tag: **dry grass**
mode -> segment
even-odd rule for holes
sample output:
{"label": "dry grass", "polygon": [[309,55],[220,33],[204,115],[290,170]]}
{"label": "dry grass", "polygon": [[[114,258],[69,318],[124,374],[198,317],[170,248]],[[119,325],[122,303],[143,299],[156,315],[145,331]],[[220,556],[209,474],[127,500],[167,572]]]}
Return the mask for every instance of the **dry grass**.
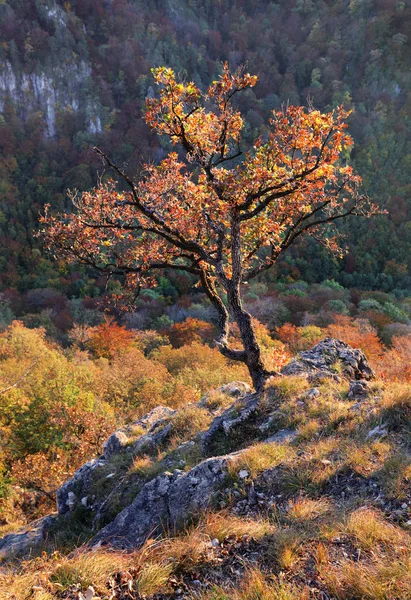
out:
{"label": "dry grass", "polygon": [[204,407],[210,411],[215,411],[227,408],[233,404],[233,398],[229,395],[224,393],[217,389],[218,390],[211,390],[206,396],[204,403]]}
{"label": "dry grass", "polygon": [[295,397],[300,395],[311,387],[311,384],[307,381],[306,377],[298,376],[289,376],[271,380],[267,388],[269,395],[273,394],[273,393],[283,401],[295,398]]}
{"label": "dry grass", "polygon": [[212,418],[209,412],[204,408],[193,405],[190,405],[181,409],[172,417],[171,421],[173,428],[173,445],[177,445],[194,437],[199,432],[207,429],[211,422]]}
{"label": "dry grass", "polygon": [[165,586],[172,572],[172,565],[164,562],[147,562],[142,567],[138,575],[134,585],[137,592],[143,597],[157,593]]}
{"label": "dry grass", "polygon": [[294,500],[291,500],[288,505],[287,513],[290,520],[301,523],[308,521],[311,521],[325,515],[331,511],[330,500],[320,498],[320,499],[315,500],[305,497],[300,496]]}
{"label": "dry grass", "polygon": [[279,581],[275,579],[270,581],[259,569],[252,569],[247,572],[241,582],[236,586],[229,589],[215,586],[211,591],[196,597],[200,600],[298,600],[308,600],[308,595],[294,586]]}
{"label": "dry grass", "polygon": [[349,515],[346,521],[345,528],[347,534],[354,538],[361,548],[365,550],[373,550],[378,546],[382,545],[391,550],[395,550],[399,546],[401,550],[406,548],[411,549],[411,537],[401,529],[391,524],[384,519],[382,515],[375,510],[367,507],[363,507],[356,510]]}
{"label": "dry grass", "polygon": [[130,425],[127,432],[127,437],[129,438],[130,442],[131,443],[135,442],[141,436],[146,433],[146,430],[141,426],[137,424],[133,424],[135,425]]}
{"label": "dry grass", "polygon": [[300,441],[309,441],[318,436],[321,429],[321,422],[315,419],[311,419],[311,420],[301,424],[297,427],[298,439]]}
{"label": "dry grass", "polygon": [[254,478],[263,471],[277,466],[286,459],[290,458],[294,455],[294,451],[288,446],[275,443],[260,443],[249,447],[230,460],[227,465],[229,472],[232,476],[237,476],[240,471],[244,469],[248,472],[250,476]]}
{"label": "dry grass", "polygon": [[130,467],[128,473],[131,474],[145,475],[152,467],[154,463],[152,458],[146,455],[141,456],[137,456]]}
{"label": "dry grass", "polygon": [[104,590],[108,579],[112,573],[125,568],[127,564],[126,558],[120,554],[109,552],[95,551],[93,552],[80,552],[76,556],[64,558],[57,566],[55,566],[49,576],[50,582],[58,585],[61,590],[66,589],[72,585],[79,583],[82,589],[86,589],[91,585],[98,590]]}
{"label": "dry grass", "polygon": [[274,533],[275,528],[268,519],[260,518],[252,518],[237,517],[226,512],[219,513],[208,513],[205,518],[204,527],[204,532],[212,539],[218,539],[221,543],[227,536],[232,535],[239,537],[247,535],[257,540]]}
{"label": "dry grass", "polygon": [[265,556],[267,561],[274,564],[282,570],[288,570],[295,566],[299,558],[299,552],[301,545],[305,539],[305,532],[293,527],[286,527],[282,528],[279,528],[271,538],[265,543]]}
{"label": "dry grass", "polygon": [[11,570],[3,574],[0,580],[0,598],[15,600],[25,600],[29,598],[42,599],[56,598],[55,593],[61,593],[73,586],[78,584],[82,590],[86,590],[89,586],[93,586],[97,592],[107,592],[106,582],[114,572],[123,570],[127,564],[127,558],[121,554],[101,551],[86,552],[80,551],[70,557],[62,557],[56,554],[49,558],[45,557],[24,562],[18,571]]}
{"label": "dry grass", "polygon": [[38,578],[38,574],[29,572],[29,573],[14,574],[13,572],[0,575],[0,598],[4,598],[4,600],[10,600],[17,598],[20,600],[25,600],[33,596],[33,587],[39,583]]}
{"label": "dry grass", "polygon": [[173,538],[164,539],[156,547],[153,555],[157,563],[168,564],[173,572],[190,572],[198,568],[198,566],[206,560],[207,550],[209,547],[209,537],[202,531],[201,527],[196,527],[188,530],[184,533]]}
{"label": "dry grass", "polygon": [[377,474],[377,477],[384,490],[388,495],[396,497],[400,499],[406,499],[409,494],[409,488],[411,480],[411,457],[399,449],[393,448],[392,455],[388,457]]}
{"label": "dry grass", "polygon": [[342,560],[337,566],[326,563],[320,565],[320,574],[330,593],[340,600],[409,600],[411,596],[411,560],[410,556],[393,559],[388,555],[374,554],[372,560],[365,562],[356,562],[349,560]]}
{"label": "dry grass", "polygon": [[392,451],[392,447],[389,442],[383,441],[370,442],[359,445],[352,441],[346,446],[346,463],[353,471],[367,477],[383,467],[385,462],[389,457]]}
{"label": "dry grass", "polygon": [[384,390],[381,407],[382,407],[382,419],[387,425],[389,429],[399,432],[403,432],[409,434],[411,431],[411,388],[410,384],[405,385],[403,384],[392,384]]}

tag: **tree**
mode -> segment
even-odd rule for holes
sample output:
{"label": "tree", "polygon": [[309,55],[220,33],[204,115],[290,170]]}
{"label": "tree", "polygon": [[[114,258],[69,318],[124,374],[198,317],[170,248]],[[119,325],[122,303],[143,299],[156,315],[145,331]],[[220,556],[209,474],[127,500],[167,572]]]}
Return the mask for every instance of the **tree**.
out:
{"label": "tree", "polygon": [[[244,122],[234,100],[238,93],[255,85],[258,78],[239,69],[233,73],[225,63],[221,75],[204,94],[191,82],[179,82],[171,69],[164,67],[153,69],[154,80],[159,89],[159,96],[147,99],[145,119],[153,130],[169,138],[180,153],[172,152],[157,165],[146,165],[139,177],[131,177],[100,149],[94,149],[127,189],[123,192],[113,180],[102,182],[92,192],[70,193],[76,210],[73,214],[43,217],[45,241],[59,257],[88,264],[109,276],[124,275],[126,288],[134,292],[153,282],[153,275],[157,270],[168,269],[190,272],[198,277],[205,292],[219,313],[219,335],[216,342],[223,355],[247,365],[256,390],[261,390],[269,374],[264,366],[250,314],[243,308],[241,290],[243,285],[273,266],[280,255],[305,233],[313,236],[336,252],[339,247],[333,226],[336,221],[350,215],[370,216],[377,210],[359,190],[360,177],[339,161],[342,151],[352,145],[352,138],[345,132],[348,113],[341,107],[325,114],[311,108],[288,106],[273,112],[268,135],[257,140],[248,152],[242,153],[240,142]],[[229,319],[236,322],[240,331],[243,349],[229,348]]]}

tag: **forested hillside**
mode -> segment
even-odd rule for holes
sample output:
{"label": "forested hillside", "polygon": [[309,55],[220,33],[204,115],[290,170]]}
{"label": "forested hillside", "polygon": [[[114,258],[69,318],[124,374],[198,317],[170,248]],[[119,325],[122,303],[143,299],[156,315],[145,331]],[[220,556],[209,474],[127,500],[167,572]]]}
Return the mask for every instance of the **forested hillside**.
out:
{"label": "forested hillside", "polygon": [[278,274],[291,280],[304,279],[311,283],[333,278],[348,287],[369,287],[388,291],[411,289],[410,76],[409,72],[411,9],[408,3],[394,0],[281,0],[277,2],[238,0],[105,0],[73,0],[69,2],[46,0],[1,0],[0,5],[0,179],[0,286],[2,290],[54,287],[71,296],[98,295],[100,283],[89,276],[51,264],[32,235],[41,209],[46,202],[59,209],[67,205],[66,188],[91,189],[103,167],[91,150],[96,143],[133,173],[142,160],[160,160],[167,150],[146,126],[140,116],[146,97],[154,94],[149,68],[166,64],[204,88],[217,74],[224,59],[233,67],[246,62],[249,72],[259,74],[259,84],[241,98],[241,107],[248,121],[246,135],[250,140],[260,133],[264,135],[270,111],[284,103],[305,104],[309,101],[324,111],[342,103],[353,110],[349,125],[356,144],[350,157],[373,201],[388,209],[389,215],[376,217],[370,222],[346,222],[350,252],[340,264],[308,241],[303,253],[298,247],[278,265]]}

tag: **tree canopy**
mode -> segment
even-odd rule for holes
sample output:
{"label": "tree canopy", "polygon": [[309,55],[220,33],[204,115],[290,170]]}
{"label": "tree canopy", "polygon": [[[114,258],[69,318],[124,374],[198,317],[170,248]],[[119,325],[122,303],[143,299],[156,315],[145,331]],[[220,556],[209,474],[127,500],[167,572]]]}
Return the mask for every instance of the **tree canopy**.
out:
{"label": "tree canopy", "polygon": [[[332,224],[349,215],[370,216],[378,210],[360,190],[361,179],[341,158],[343,151],[352,145],[352,137],[346,133],[347,111],[340,107],[325,114],[312,108],[286,106],[271,115],[269,136],[255,140],[251,148],[244,153],[241,147],[241,135],[245,122],[235,103],[235,95],[257,84],[257,77],[244,72],[242,68],[232,72],[226,62],[220,77],[204,93],[192,82],[178,81],[173,70],[165,67],[153,69],[154,80],[159,90],[158,97],[147,98],[145,119],[153,130],[168,137],[179,152],[173,151],[157,165],[147,164],[138,178],[130,176],[104,153],[96,148],[104,161],[127,186],[124,192],[114,180],[102,181],[92,192],[71,193],[75,213],[43,217],[45,241],[59,256],[88,264],[109,276],[125,275],[126,287],[132,291],[151,283],[153,272],[162,269],[185,270],[198,276],[208,296],[220,314],[220,336],[218,343],[223,353],[234,359],[249,361],[246,338],[250,334],[256,344],[249,316],[242,308],[240,286],[272,266],[281,254],[303,235],[311,235],[335,251],[341,250]],[[239,324],[245,349],[240,351],[228,349],[228,327],[229,315]],[[228,311],[223,301],[223,292],[228,296]],[[243,331],[240,322],[244,318],[248,322]]]}

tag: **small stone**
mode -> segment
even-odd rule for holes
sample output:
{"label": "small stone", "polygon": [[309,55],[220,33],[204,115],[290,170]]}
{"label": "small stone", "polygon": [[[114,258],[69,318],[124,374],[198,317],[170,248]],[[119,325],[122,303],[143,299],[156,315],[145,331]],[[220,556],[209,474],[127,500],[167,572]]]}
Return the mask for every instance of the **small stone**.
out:
{"label": "small stone", "polygon": [[408,508],[408,504],[404,502],[401,506],[402,509],[406,509]]}
{"label": "small stone", "polygon": [[320,461],[321,463],[322,464],[326,466],[331,465],[332,463],[331,461],[327,459],[324,459]]}
{"label": "small stone", "polygon": [[387,426],[384,424],[381,425],[376,427],[368,432],[367,436],[367,440],[369,438],[376,437],[380,437],[380,438],[385,436],[389,433],[385,427]]}
{"label": "small stone", "polygon": [[411,527],[411,519],[409,520],[405,523],[406,526]]}
{"label": "small stone", "polygon": [[307,400],[311,400],[320,396],[320,392],[318,388],[314,387],[310,389],[304,395]]}
{"label": "small stone", "polygon": [[220,545],[219,540],[217,538],[213,538],[211,542],[213,547],[219,547]]}
{"label": "small stone", "polygon": [[245,478],[249,477],[249,472],[247,470],[243,469],[239,471],[238,476],[241,479],[247,479]]}
{"label": "small stone", "polygon": [[368,382],[364,380],[354,380],[350,381],[350,385],[349,389],[348,398],[351,400],[363,400],[368,396],[369,388]]}
{"label": "small stone", "polygon": [[77,502],[77,498],[74,492],[70,491],[68,494],[66,502],[66,504],[69,508],[70,512],[73,509]]}
{"label": "small stone", "polygon": [[87,507],[88,500],[88,496],[84,496],[81,500],[81,504],[85,507]]}

